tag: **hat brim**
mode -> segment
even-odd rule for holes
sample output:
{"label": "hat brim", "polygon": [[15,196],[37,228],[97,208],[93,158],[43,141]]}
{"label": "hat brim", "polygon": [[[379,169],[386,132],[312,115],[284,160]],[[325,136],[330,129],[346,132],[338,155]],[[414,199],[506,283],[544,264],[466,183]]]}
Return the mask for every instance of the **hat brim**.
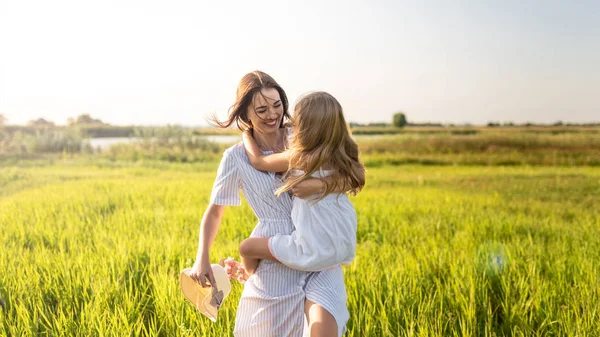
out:
{"label": "hat brim", "polygon": [[215,323],[218,316],[218,308],[212,305],[211,303],[213,296],[212,287],[204,288],[189,276],[190,268],[185,268],[180,273],[180,283],[181,289],[186,299],[201,313]]}

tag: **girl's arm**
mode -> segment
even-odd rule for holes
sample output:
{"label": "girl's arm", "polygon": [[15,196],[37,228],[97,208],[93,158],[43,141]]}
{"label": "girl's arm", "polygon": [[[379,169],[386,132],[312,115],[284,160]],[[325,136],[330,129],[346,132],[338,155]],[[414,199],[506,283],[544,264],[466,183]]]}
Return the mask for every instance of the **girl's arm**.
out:
{"label": "girl's arm", "polygon": [[249,132],[244,132],[242,137],[247,155],[252,166],[257,169],[262,171],[281,172],[287,171],[289,166],[289,161],[287,157],[287,152],[277,153],[269,155],[263,155],[257,143]]}
{"label": "girl's arm", "polygon": [[[281,262],[272,254],[269,248],[269,238],[249,238],[240,243],[240,253],[243,266],[245,270],[244,279],[248,279],[255,271],[258,265],[259,260],[269,260],[277,262]],[[335,250],[327,253],[323,253],[316,257],[319,259],[313,259],[301,261],[294,261],[282,262],[290,268],[303,271],[320,271],[338,266],[343,261],[340,261]]]}
{"label": "girl's arm", "polygon": [[209,257],[209,251],[217,234],[220,223],[224,212],[225,206],[217,205],[210,203],[203,216],[200,228],[198,250],[195,263],[192,267],[189,276],[203,287],[208,287],[216,284],[212,270]]}

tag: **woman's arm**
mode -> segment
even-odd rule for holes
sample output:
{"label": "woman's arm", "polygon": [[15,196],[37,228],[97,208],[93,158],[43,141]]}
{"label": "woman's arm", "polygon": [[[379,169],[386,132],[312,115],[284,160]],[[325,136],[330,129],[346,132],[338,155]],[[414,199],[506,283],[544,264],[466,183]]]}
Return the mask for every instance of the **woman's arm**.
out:
{"label": "woman's arm", "polygon": [[258,145],[249,132],[243,132],[243,138],[244,146],[251,165],[255,168],[262,171],[283,172],[287,171],[289,166],[289,161],[287,157],[287,152],[278,153],[269,155],[263,155]]}
{"label": "woman's arm", "polygon": [[216,284],[212,270],[209,257],[209,251],[217,234],[223,214],[224,214],[225,206],[217,205],[210,203],[203,216],[200,228],[198,250],[196,257],[196,260],[190,271],[190,277],[193,279],[203,287],[207,287]]}

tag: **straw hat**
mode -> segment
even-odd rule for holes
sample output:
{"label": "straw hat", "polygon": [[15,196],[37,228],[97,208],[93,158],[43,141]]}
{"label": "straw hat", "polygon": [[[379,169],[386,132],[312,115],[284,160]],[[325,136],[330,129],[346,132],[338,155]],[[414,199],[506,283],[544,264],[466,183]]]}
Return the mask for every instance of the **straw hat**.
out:
{"label": "straw hat", "polygon": [[210,287],[204,288],[189,276],[191,268],[185,268],[180,273],[180,283],[181,289],[185,297],[189,301],[204,315],[214,322],[216,323],[218,311],[222,304],[224,299],[227,297],[231,290],[231,286],[228,275],[223,267],[217,264],[213,264],[211,265],[216,283],[216,287]]}

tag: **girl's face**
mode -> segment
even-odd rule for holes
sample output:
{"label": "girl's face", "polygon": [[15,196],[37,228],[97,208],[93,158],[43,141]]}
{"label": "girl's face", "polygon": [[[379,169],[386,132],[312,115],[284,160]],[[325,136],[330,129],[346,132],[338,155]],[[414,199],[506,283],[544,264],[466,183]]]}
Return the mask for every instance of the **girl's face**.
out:
{"label": "girl's face", "polygon": [[254,131],[265,134],[274,133],[279,129],[283,116],[283,107],[279,93],[275,88],[266,88],[254,96],[252,104],[248,108],[248,112],[247,116],[253,127]]}

